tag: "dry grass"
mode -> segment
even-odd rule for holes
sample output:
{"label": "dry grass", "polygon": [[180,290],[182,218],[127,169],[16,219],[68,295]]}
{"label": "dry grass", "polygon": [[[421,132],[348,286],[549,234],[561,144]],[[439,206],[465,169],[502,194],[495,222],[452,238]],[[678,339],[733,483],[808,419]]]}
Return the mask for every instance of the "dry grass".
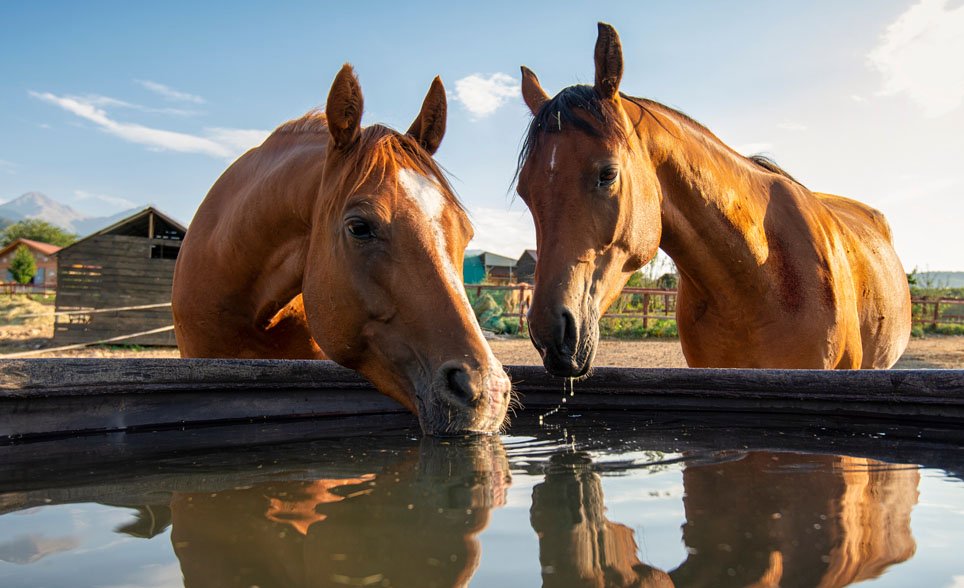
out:
{"label": "dry grass", "polygon": [[[53,311],[53,304],[45,304],[24,296],[0,297],[0,354],[52,346],[53,317],[21,318],[26,315]],[[645,339],[641,340],[603,340],[597,352],[595,365],[600,366],[639,367],[686,367],[678,339]],[[964,369],[964,336],[930,335],[912,339],[907,351],[894,367],[904,369]],[[175,348],[152,347],[144,348],[115,346],[90,348],[61,352],[57,357],[164,358],[180,357]],[[496,337],[488,340],[495,355],[505,365],[540,365],[541,361],[538,354],[527,339],[515,337]]]}

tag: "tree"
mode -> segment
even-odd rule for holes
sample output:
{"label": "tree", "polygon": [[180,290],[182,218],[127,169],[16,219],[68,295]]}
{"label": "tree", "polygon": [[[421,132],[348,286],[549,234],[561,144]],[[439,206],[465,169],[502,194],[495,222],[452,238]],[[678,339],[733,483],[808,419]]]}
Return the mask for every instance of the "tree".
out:
{"label": "tree", "polygon": [[9,267],[13,280],[20,284],[28,284],[34,277],[37,271],[35,260],[29,249],[24,245],[20,245],[15,251]]}
{"label": "tree", "polygon": [[5,247],[17,239],[22,238],[43,242],[58,246],[65,247],[75,242],[78,237],[50,223],[37,219],[27,219],[11,225],[1,232],[0,246]]}

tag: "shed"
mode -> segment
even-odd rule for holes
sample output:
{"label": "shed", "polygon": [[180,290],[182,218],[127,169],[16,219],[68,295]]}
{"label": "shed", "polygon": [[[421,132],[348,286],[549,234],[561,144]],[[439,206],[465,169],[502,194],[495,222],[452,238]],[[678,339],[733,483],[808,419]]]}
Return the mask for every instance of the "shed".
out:
{"label": "shed", "polygon": [[534,286],[535,269],[538,258],[537,249],[526,249],[516,262],[516,275],[519,282],[524,282]]}
{"label": "shed", "polygon": [[37,270],[31,283],[36,286],[47,288],[55,288],[57,283],[56,256],[61,247],[51,244],[23,238],[18,238],[0,250],[0,274],[2,274],[2,281],[14,281],[9,269],[14,253],[19,246],[24,245],[34,258]]}
{"label": "shed", "polygon": [[486,251],[478,250],[467,250],[464,255],[463,268],[463,281],[468,284],[479,284],[487,280],[492,282],[501,283],[510,283],[514,281],[516,260],[511,258]]}
{"label": "shed", "polygon": [[[184,226],[153,207],[148,207],[120,221],[96,232],[61,250],[58,255],[58,289],[56,303],[56,311],[82,311],[166,303],[170,303],[175,260],[186,231]],[[53,339],[60,344],[85,343],[165,327],[173,324],[170,306],[152,309],[57,316]],[[173,330],[127,340],[123,343],[143,345],[176,345]]]}

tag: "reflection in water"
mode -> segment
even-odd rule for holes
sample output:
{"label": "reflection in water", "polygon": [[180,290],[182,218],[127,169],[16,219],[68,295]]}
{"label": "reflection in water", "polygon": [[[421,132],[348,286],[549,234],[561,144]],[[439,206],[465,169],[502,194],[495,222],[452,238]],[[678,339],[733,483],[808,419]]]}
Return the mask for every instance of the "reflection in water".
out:
{"label": "reflection in water", "polygon": [[756,452],[731,462],[688,466],[684,472],[685,512],[684,540],[691,555],[671,574],[678,587],[839,587],[879,576],[888,566],[905,561],[913,555],[916,546],[910,530],[910,512],[917,501],[919,473],[913,466],[896,466],[854,457]]}
{"label": "reflection in water", "polygon": [[314,586],[407,586],[446,587],[467,585],[481,557],[476,535],[487,525],[490,509],[503,505],[510,480],[506,455],[498,437],[446,443],[426,438],[419,447],[401,453],[399,460],[376,473],[302,482],[281,481],[216,493],[177,493],[172,501],[173,523],[172,542],[188,587],[233,586],[287,587]]}
{"label": "reflection in water", "polygon": [[910,531],[910,513],[917,500],[919,475],[915,467],[889,465],[867,459],[835,456],[764,453],[751,453],[729,462],[687,466],[684,473],[686,523],[683,530],[689,557],[670,575],[639,562],[632,530],[605,517],[601,482],[585,453],[559,453],[552,458],[545,481],[533,489],[531,523],[539,539],[544,587],[752,587],[757,588],[840,587],[881,575],[888,566],[910,559],[916,547]]}
{"label": "reflection in water", "polygon": [[601,478],[591,471],[591,461],[585,453],[559,453],[551,458],[544,482],[534,487],[530,514],[532,526],[538,537],[543,586],[548,588],[575,587],[628,587],[653,588],[674,586],[666,573],[641,563],[637,556],[637,546],[630,528],[606,519]]}
{"label": "reflection in water", "polygon": [[49,555],[72,550],[80,545],[80,540],[73,536],[47,538],[41,535],[33,534],[19,536],[13,540],[0,544],[0,561],[18,564],[32,564]]}

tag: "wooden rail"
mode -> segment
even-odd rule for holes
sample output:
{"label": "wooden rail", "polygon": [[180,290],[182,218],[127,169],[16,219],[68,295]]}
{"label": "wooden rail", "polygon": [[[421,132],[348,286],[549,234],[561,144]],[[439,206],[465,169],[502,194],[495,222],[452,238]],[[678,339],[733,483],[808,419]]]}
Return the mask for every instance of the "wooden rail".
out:
{"label": "wooden rail", "polygon": [[964,299],[942,297],[936,298],[918,297],[912,299],[912,303],[915,307],[913,314],[913,322],[919,324],[928,324],[935,328],[940,324],[959,325],[964,325]]}
{"label": "wooden rail", "polygon": [[[624,319],[637,319],[642,321],[643,328],[648,327],[651,320],[675,321],[677,290],[669,290],[649,288],[626,287],[610,308],[601,316],[601,320]],[[934,327],[941,325],[964,325],[964,299],[943,297],[937,298],[915,297],[911,300],[914,308],[912,321],[916,324],[925,324]],[[527,320],[526,314],[531,303],[533,287],[527,283],[496,285],[466,284],[465,289],[479,296],[485,291],[518,291],[521,302],[518,307],[510,309],[503,316],[518,318],[520,322],[520,328],[524,328]],[[640,310],[627,310],[629,306]]]}
{"label": "wooden rail", "polygon": [[8,295],[19,294],[37,294],[46,296],[51,295],[56,293],[56,287],[44,285],[26,284],[21,284],[14,282],[0,282],[0,294]]}

